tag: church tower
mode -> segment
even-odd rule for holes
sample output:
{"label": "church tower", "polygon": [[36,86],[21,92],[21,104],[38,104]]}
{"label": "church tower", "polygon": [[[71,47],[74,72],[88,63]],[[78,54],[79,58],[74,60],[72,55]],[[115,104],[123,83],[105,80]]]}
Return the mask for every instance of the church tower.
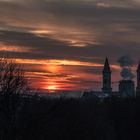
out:
{"label": "church tower", "polygon": [[103,85],[102,92],[104,93],[108,93],[109,95],[112,91],[111,84],[111,71],[110,66],[108,60],[108,58],[106,58],[103,70],[102,75],[103,73]]}
{"label": "church tower", "polygon": [[136,96],[140,96],[140,60],[137,68],[137,83],[136,92]]}

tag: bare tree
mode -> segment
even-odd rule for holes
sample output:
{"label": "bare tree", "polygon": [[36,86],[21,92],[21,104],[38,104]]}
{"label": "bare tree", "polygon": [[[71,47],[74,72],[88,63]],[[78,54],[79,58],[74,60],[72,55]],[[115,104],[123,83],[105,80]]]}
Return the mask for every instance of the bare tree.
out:
{"label": "bare tree", "polygon": [[22,66],[23,65],[18,64],[15,59],[8,59],[10,58],[4,56],[0,57],[0,95],[0,125],[4,124],[5,130],[4,134],[0,136],[0,138],[4,136],[5,138],[7,133],[9,136],[10,134],[11,138],[14,132],[14,129],[19,112],[21,109],[23,105],[24,101],[20,95],[29,92],[29,84],[28,80],[25,75],[25,72]]}
{"label": "bare tree", "polygon": [[25,71],[24,71],[22,66],[20,64],[16,63],[16,60],[14,59],[9,59],[6,57],[0,57],[0,93],[5,94],[11,95],[12,94],[18,94],[25,93],[29,88],[29,84],[28,80],[25,76]]}

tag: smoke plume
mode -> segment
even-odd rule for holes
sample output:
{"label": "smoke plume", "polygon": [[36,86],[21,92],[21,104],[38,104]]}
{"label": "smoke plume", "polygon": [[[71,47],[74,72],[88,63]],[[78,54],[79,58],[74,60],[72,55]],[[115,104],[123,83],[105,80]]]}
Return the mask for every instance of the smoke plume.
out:
{"label": "smoke plume", "polygon": [[120,75],[121,75],[123,79],[127,80],[128,79],[133,79],[135,77],[132,71],[132,68],[134,64],[134,60],[128,55],[124,55],[126,56],[122,56],[118,61],[118,63],[119,63],[121,68],[122,68]]}

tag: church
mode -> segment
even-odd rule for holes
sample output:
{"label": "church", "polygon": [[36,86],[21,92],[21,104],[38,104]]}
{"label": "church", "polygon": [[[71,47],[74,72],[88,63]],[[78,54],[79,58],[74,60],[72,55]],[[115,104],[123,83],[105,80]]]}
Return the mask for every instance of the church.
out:
{"label": "church", "polygon": [[111,74],[112,73],[108,59],[109,58],[106,58],[103,69],[102,74],[102,87],[101,91],[95,91],[85,92],[83,95],[83,97],[87,98],[90,97],[96,97],[94,96],[102,98],[113,96],[122,97],[133,97],[140,96],[140,61],[137,68],[137,85],[135,90],[135,84],[133,80],[131,79],[124,79],[119,81],[118,84],[118,91],[112,91],[112,87]]}

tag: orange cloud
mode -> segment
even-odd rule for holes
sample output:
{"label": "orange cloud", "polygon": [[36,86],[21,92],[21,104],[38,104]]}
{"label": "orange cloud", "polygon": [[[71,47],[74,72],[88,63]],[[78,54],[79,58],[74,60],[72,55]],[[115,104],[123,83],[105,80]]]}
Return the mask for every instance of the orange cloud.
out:
{"label": "orange cloud", "polygon": [[5,51],[12,52],[29,52],[31,50],[28,48],[23,47],[19,46],[21,47],[15,46],[11,46],[13,45],[9,46],[8,44],[8,46],[4,44],[0,43],[0,51],[4,51],[7,52]]}
{"label": "orange cloud", "polygon": [[[54,90],[67,89],[65,90],[76,89],[80,89],[80,90],[84,89],[88,89],[93,83],[93,86],[99,86],[99,83],[101,87],[101,83],[98,81],[101,81],[102,80],[101,73],[98,74],[93,72],[94,73],[88,73],[88,70],[87,72],[82,70],[82,66],[83,67],[87,69],[89,67],[101,68],[102,70],[103,64],[88,62],[79,61],[63,60],[49,59],[51,60],[44,60],[26,59],[17,59],[17,62],[26,65],[31,65],[31,67],[30,68],[35,66],[36,68],[39,64],[39,67],[40,73],[37,69],[36,72],[27,72],[27,75],[31,77],[31,79],[33,87],[38,87],[42,89]],[[117,65],[111,65],[112,69],[120,70],[120,67]],[[90,81],[89,83],[85,81]],[[98,82],[94,82],[95,81],[96,81]]]}
{"label": "orange cloud", "polygon": [[103,65],[103,64],[88,62],[77,61],[67,60],[52,59],[46,60],[47,59],[43,60],[28,59],[18,59],[17,57],[16,61],[19,63],[26,64],[34,64],[49,65],[67,65],[71,66],[69,65],[73,66],[71,65],[76,66],[87,66],[98,67],[102,67]]}

